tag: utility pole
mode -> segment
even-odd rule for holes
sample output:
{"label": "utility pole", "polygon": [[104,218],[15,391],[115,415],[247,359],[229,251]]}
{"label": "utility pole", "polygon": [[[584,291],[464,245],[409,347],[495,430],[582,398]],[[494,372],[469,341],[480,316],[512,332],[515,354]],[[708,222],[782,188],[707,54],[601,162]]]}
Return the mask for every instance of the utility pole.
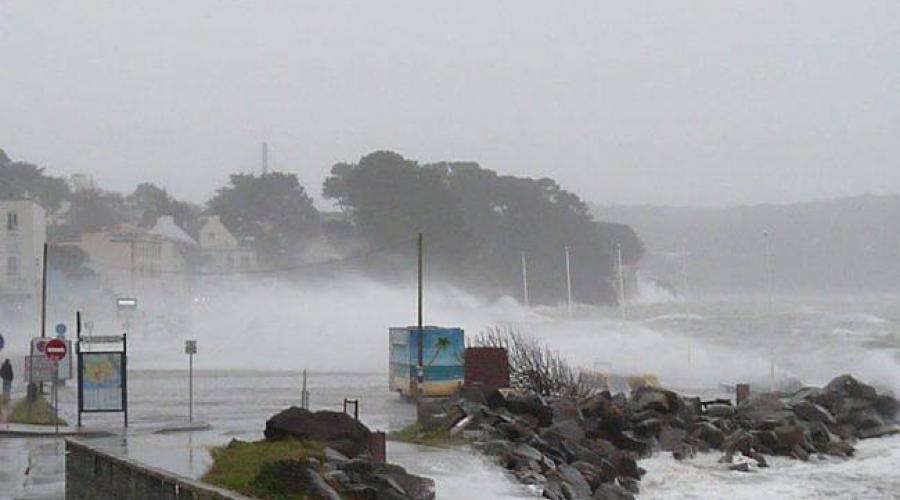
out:
{"label": "utility pole", "polygon": [[[687,256],[686,247],[682,246],[681,257],[681,269],[682,289],[681,293],[685,307],[685,314],[687,314],[689,319],[690,310],[687,301],[688,280],[687,273]],[[688,342],[687,349],[687,359],[688,367],[690,368],[692,364],[692,343],[691,338],[689,335],[687,341]]]}
{"label": "utility pole", "polygon": [[42,281],[42,290],[41,313],[41,336],[42,338],[46,337],[46,319],[47,297],[47,279],[48,257],[48,244],[45,242],[43,246],[43,258]]}
{"label": "utility pole", "polygon": [[266,141],[263,141],[262,146],[262,174],[265,175],[268,173],[268,145]]}
{"label": "utility pole", "polygon": [[772,285],[771,248],[770,236],[768,231],[764,231],[763,234],[765,242],[765,267],[767,295],[767,318],[770,329],[770,335],[772,335],[770,350],[770,390],[774,391],[775,383],[775,351],[774,347],[775,339],[773,308]]}
{"label": "utility pole", "polygon": [[523,295],[524,303],[525,307],[529,307],[529,295],[528,284],[527,267],[526,254],[523,250],[521,253],[522,273]]}
{"label": "utility pole", "polygon": [[764,231],[763,235],[765,242],[765,270],[766,276],[767,298],[767,312],[770,317],[773,311],[772,286],[771,252],[771,246],[770,237],[768,231]]}
{"label": "utility pole", "polygon": [[623,323],[626,319],[625,298],[626,298],[625,291],[625,283],[623,263],[621,244],[617,243],[616,245],[617,255],[617,264],[619,291],[619,298],[620,318]]}
{"label": "utility pole", "polygon": [[570,254],[569,247],[566,245],[565,250],[566,274],[567,280],[568,313],[569,319],[573,319],[573,309],[572,286]]}
{"label": "utility pole", "polygon": [[417,354],[417,376],[416,397],[419,398],[420,393],[424,379],[424,364],[423,360],[424,342],[423,317],[423,284],[424,248],[423,233],[419,232],[417,242],[418,294],[417,307],[418,305],[417,318],[418,333]]}
{"label": "utility pole", "polygon": [[189,423],[193,423],[193,357],[197,352],[197,340],[185,340],[185,352],[189,357]]}

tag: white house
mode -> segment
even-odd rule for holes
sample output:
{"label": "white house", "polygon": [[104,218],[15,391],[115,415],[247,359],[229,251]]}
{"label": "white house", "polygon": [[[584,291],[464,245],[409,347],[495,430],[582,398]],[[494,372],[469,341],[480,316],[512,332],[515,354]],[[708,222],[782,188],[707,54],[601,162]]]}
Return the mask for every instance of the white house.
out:
{"label": "white house", "polygon": [[175,223],[171,216],[161,216],[154,227],[148,230],[122,224],[110,230],[84,233],[77,238],[58,242],[59,246],[74,246],[80,248],[89,258],[91,267],[99,274],[102,286],[120,296],[130,295],[143,298],[149,296],[176,299],[190,293],[193,254],[199,251],[197,243]]}
{"label": "white house", "polygon": [[43,251],[47,233],[46,212],[41,206],[31,199],[0,201],[0,295],[5,300],[20,303],[35,303],[40,298]]}
{"label": "white house", "polygon": [[255,268],[257,264],[257,257],[253,250],[242,245],[240,241],[223,225],[218,215],[205,215],[200,218],[202,224],[199,234],[199,240],[201,251],[203,255],[205,269],[209,271],[222,271],[220,272],[247,270]]}

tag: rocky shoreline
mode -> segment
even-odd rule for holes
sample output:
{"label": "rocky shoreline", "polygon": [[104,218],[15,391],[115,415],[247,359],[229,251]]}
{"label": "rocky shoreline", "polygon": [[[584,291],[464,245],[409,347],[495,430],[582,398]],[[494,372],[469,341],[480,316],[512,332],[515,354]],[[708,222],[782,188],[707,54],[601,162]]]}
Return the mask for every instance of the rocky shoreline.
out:
{"label": "rocky shoreline", "polygon": [[457,397],[444,401],[420,427],[420,437],[447,435],[467,443],[508,470],[521,483],[533,487],[550,500],[603,499],[630,499],[640,492],[640,479],[645,473],[637,461],[654,453],[671,453],[676,460],[690,460],[696,453],[721,452],[721,462],[736,472],[748,472],[757,467],[767,467],[766,456],[785,456],[807,461],[812,455],[852,457],[856,440],[900,433],[897,419],[900,405],[894,397],[880,393],[849,375],[841,375],[822,388],[807,387],[791,392],[758,393],[736,406],[727,400],[703,401],[660,388],[645,386],[633,390],[630,395],[601,392],[582,398],[544,398],[535,394],[503,393],[495,389],[465,387]]}

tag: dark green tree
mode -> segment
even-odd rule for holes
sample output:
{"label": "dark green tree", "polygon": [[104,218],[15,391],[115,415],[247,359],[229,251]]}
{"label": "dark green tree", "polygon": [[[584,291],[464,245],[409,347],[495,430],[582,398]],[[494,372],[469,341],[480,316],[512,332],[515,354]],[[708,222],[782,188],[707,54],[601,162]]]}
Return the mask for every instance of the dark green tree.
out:
{"label": "dark green tree", "polygon": [[90,268],[87,254],[82,250],[75,246],[61,245],[48,245],[48,270],[57,271],[66,278],[73,281],[80,281],[92,278],[96,276],[94,270]]}
{"label": "dark green tree", "polygon": [[126,202],[138,209],[141,213],[141,226],[150,227],[154,225],[160,216],[171,215],[176,223],[195,238],[199,229],[198,215],[201,211],[200,207],[196,207],[189,203],[177,200],[168,193],[166,189],[157,186],[151,183],[140,183],[134,192],[126,198]]}
{"label": "dark green tree", "polygon": [[423,233],[428,247],[429,266],[459,271],[463,263],[473,256],[473,251],[477,248],[466,228],[459,200],[446,184],[445,172],[440,169],[422,169],[418,164],[390,151],[378,151],[365,156],[356,164],[340,163],[334,166],[325,182],[323,192],[325,197],[335,200],[351,217],[361,234],[375,247],[391,247],[407,252],[412,251],[412,242],[418,233]]}
{"label": "dark green tree", "polygon": [[107,230],[126,220],[124,206],[124,198],[120,193],[108,192],[94,188],[75,191],[70,197],[71,205],[66,216],[66,221],[60,233],[67,236],[77,236],[85,232],[93,232]]}
{"label": "dark green tree", "polygon": [[294,174],[272,172],[258,176],[254,174],[234,174],[230,176],[229,184],[217,190],[216,194],[207,204],[209,212],[220,215],[222,221],[237,237],[252,241],[262,261],[272,264],[293,262],[298,254],[314,239],[321,235],[320,214]]}
{"label": "dark green tree", "polygon": [[68,185],[64,179],[45,175],[44,169],[29,163],[11,161],[2,149],[0,149],[0,199],[12,199],[28,197],[34,199],[46,209],[51,212],[57,210],[70,193]]}
{"label": "dark green tree", "polygon": [[579,301],[598,303],[615,302],[615,293],[610,280],[614,271],[613,241],[621,242],[630,259],[637,261],[643,249],[635,234],[619,228],[607,232],[592,218],[585,203],[576,195],[563,189],[552,179],[533,179],[499,175],[474,163],[437,163],[420,166],[396,153],[381,151],[363,157],[358,164],[341,163],[334,166],[324,185],[324,197],[335,200],[351,217],[358,231],[372,244],[382,246],[410,239],[419,231],[425,232],[428,259],[432,268],[436,263],[454,279],[489,287],[500,293],[519,295],[521,287],[521,252],[526,252],[531,282],[541,284],[532,288],[532,300],[554,304],[565,297],[565,247],[569,247],[575,269],[573,285]]}

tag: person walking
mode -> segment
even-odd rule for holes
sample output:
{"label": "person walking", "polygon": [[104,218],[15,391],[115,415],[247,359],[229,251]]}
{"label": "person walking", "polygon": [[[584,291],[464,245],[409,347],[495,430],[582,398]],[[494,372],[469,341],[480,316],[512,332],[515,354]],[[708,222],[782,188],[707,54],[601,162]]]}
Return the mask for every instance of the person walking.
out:
{"label": "person walking", "polygon": [[2,393],[2,402],[7,404],[10,400],[11,388],[14,375],[12,367],[9,359],[6,359],[0,367],[0,379],[2,379],[3,392]]}

